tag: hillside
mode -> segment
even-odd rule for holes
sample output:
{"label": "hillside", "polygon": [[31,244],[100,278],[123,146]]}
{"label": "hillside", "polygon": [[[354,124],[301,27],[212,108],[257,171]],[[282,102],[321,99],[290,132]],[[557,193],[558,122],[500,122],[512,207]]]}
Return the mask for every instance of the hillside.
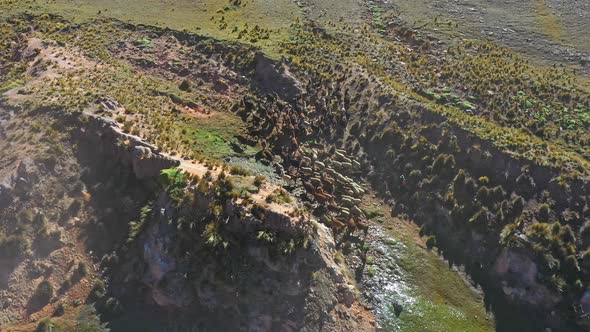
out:
{"label": "hillside", "polygon": [[583,35],[590,26],[587,6],[583,1],[401,1],[237,0],[172,1],[0,0],[0,331],[166,331],[170,330],[327,331],[581,331],[590,328],[590,203],[590,47]]}

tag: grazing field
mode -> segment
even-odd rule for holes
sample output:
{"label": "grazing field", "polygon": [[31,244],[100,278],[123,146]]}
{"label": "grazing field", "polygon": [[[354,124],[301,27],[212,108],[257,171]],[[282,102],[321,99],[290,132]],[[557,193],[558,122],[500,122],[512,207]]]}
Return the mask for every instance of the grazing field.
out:
{"label": "grazing field", "polygon": [[464,38],[489,38],[533,56],[537,59],[563,62],[578,66],[589,61],[590,43],[587,33],[590,29],[590,2],[582,0],[565,1],[549,0],[508,0],[496,1],[474,0],[459,1],[447,0],[438,1],[428,0],[399,0],[388,3],[399,13],[399,17],[410,26],[422,28],[447,41],[449,36]]}
{"label": "grazing field", "polygon": [[[90,0],[25,0],[21,1],[3,0],[0,4],[0,15],[5,16],[17,14],[22,12],[39,13],[48,13],[60,15],[69,20],[80,23],[99,18],[112,18],[135,24],[143,24],[178,30],[184,30],[226,40],[238,40],[243,43],[254,44],[272,53],[277,42],[285,40],[288,36],[288,27],[302,14],[298,6],[291,0],[158,0],[135,1],[115,0],[96,1]],[[252,31],[256,26],[265,31],[258,34],[250,33],[240,36],[240,32],[247,30]]]}

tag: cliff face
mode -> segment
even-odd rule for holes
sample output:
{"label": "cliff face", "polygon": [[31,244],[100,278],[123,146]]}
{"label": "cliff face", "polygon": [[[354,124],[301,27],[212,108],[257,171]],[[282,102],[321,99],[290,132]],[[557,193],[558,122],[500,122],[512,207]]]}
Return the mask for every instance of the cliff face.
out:
{"label": "cliff face", "polygon": [[180,161],[161,155],[156,147],[146,142],[139,137],[123,132],[114,121],[91,113],[84,113],[88,120],[87,124],[81,128],[78,137],[86,146],[89,151],[98,155],[108,155],[115,161],[119,162],[122,167],[130,167],[137,178],[141,180],[157,177],[162,169],[166,169],[180,165]]}
{"label": "cliff face", "polygon": [[[374,321],[370,312],[356,301],[356,289],[353,281],[345,277],[346,266],[336,263],[334,239],[327,228],[304,215],[289,215],[274,204],[263,206],[241,199],[227,199],[220,202],[216,180],[211,180],[205,187],[194,183],[182,189],[182,199],[169,189],[161,191],[149,206],[150,213],[143,217],[140,228],[133,240],[121,241],[117,248],[103,263],[111,280],[109,292],[129,307],[137,305],[137,294],[139,290],[146,300],[139,305],[155,308],[158,312],[172,310],[179,315],[179,324],[185,327],[197,324],[211,328],[257,331],[280,330],[372,330]],[[152,182],[162,169],[179,166],[180,162],[159,153],[157,148],[132,135],[122,132],[114,122],[94,114],[83,114],[83,124],[74,135],[86,164],[131,172],[138,181]],[[215,226],[225,243],[212,248],[210,240],[211,225],[218,219]],[[124,319],[124,314],[113,318],[113,327],[117,328]],[[212,205],[217,205],[222,214],[211,214]],[[262,233],[273,237],[266,240],[261,238]],[[157,327],[162,322],[155,318]]]}
{"label": "cliff face", "polygon": [[[228,243],[217,247],[212,247],[210,241],[211,220],[205,214],[208,205],[215,201],[210,192],[204,193],[189,187],[192,204],[178,206],[166,192],[161,193],[152,207],[153,212],[137,239],[120,260],[122,264],[113,268],[113,292],[123,299],[129,296],[128,283],[144,286],[149,298],[146,304],[178,313],[181,324],[204,324],[207,328],[256,331],[281,330],[368,330],[373,329],[369,312],[355,301],[355,286],[342,272],[347,268],[334,262],[335,243],[327,228],[302,217],[294,218],[271,209],[258,210],[255,215],[242,203],[232,200],[226,202],[217,231]],[[261,240],[260,233],[273,234],[270,240]],[[126,280],[126,284],[120,284],[115,280]],[[286,248],[293,239],[294,247]]]}

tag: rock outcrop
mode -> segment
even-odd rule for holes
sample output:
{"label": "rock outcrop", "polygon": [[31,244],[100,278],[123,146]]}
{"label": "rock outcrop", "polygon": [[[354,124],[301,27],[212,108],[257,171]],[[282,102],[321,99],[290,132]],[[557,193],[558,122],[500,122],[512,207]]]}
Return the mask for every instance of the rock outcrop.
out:
{"label": "rock outcrop", "polygon": [[162,155],[156,147],[146,142],[139,137],[124,132],[120,129],[115,121],[90,113],[84,113],[88,118],[88,122],[85,127],[80,128],[80,139],[97,155],[107,155],[119,162],[124,166],[130,167],[135,175],[139,179],[146,179],[158,176],[161,170],[168,168],[179,166],[180,162],[169,157]]}
{"label": "rock outcrop", "polygon": [[[231,239],[229,246],[212,248],[202,233],[209,229],[201,224],[185,228],[187,218],[197,221],[215,196],[192,188],[188,188],[193,204],[178,206],[167,193],[162,193],[153,206],[154,213],[135,243],[133,251],[127,253],[128,258],[122,259],[129,264],[118,272],[125,276],[132,276],[148,290],[150,301],[158,307],[172,309],[179,313],[207,312],[208,322],[203,324],[220,324],[208,328],[256,331],[283,330],[366,330],[372,328],[366,318],[357,317],[359,307],[355,297],[355,288],[346,277],[334,259],[336,252],[334,240],[328,228],[304,216],[292,217],[275,210],[271,206],[261,207],[259,213],[251,213],[250,208],[242,201],[233,199],[226,201],[219,227],[224,239]],[[296,247],[287,253],[282,250],[279,242],[288,243],[289,239],[300,239],[308,236],[308,245]],[[269,242],[256,238],[260,231],[274,234],[275,240]]]}
{"label": "rock outcrop", "polygon": [[261,89],[266,93],[275,93],[284,100],[292,100],[299,95],[303,94],[305,90],[302,83],[297,80],[289,71],[287,67],[278,65],[273,61],[267,58],[263,54],[258,54],[255,60],[256,64],[255,71],[255,79]]}

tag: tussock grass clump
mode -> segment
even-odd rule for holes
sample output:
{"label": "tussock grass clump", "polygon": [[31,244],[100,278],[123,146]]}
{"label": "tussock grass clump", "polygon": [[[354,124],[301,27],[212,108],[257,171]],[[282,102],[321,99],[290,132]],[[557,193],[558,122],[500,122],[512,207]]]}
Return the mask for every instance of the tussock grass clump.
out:
{"label": "tussock grass clump", "polygon": [[265,199],[267,203],[280,203],[278,204],[287,203],[291,203],[292,201],[291,197],[290,196],[287,191],[281,188],[277,189],[276,189],[269,195]]}
{"label": "tussock grass clump", "polygon": [[47,280],[44,280],[40,283],[39,283],[33,295],[32,299],[37,305],[42,306],[48,303],[54,295],[54,289],[52,284]]}
{"label": "tussock grass clump", "polygon": [[251,173],[251,172],[244,168],[240,166],[234,165],[233,164],[230,168],[230,174],[235,175],[245,176],[249,176]]}

